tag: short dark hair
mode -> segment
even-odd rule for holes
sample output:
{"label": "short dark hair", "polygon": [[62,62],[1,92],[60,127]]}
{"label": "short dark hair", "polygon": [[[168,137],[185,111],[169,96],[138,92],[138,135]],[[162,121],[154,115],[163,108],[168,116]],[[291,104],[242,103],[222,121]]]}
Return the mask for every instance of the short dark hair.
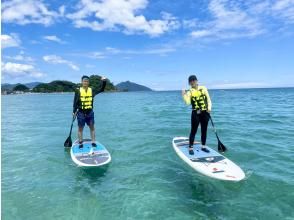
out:
{"label": "short dark hair", "polygon": [[188,81],[189,83],[193,81],[197,81],[197,77],[194,75],[190,75],[188,79]]}
{"label": "short dark hair", "polygon": [[81,80],[88,79],[89,80],[90,79],[89,76],[85,75],[84,74],[81,78]]}

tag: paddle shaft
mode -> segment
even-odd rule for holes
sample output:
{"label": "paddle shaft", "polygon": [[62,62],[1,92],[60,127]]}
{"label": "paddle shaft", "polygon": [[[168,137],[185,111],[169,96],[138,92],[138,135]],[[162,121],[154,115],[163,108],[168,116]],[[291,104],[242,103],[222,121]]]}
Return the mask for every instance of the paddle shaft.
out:
{"label": "paddle shaft", "polygon": [[74,122],[77,116],[76,115],[78,113],[75,113],[75,114],[73,117],[70,130],[69,135],[70,136],[71,136],[73,125]]}
{"label": "paddle shaft", "polygon": [[212,127],[213,125],[214,132],[218,141],[218,150],[222,152],[226,151],[227,149],[222,143],[219,138],[217,132],[216,127],[215,129],[214,123],[209,113],[209,117],[211,121]]}
{"label": "paddle shaft", "polygon": [[210,117],[210,113],[209,116],[212,126],[214,130],[214,134],[215,133],[218,140],[219,140],[219,139],[216,128],[215,129],[214,123],[211,116]]}
{"label": "paddle shaft", "polygon": [[71,135],[73,126],[74,120],[73,118],[72,122],[69,134],[70,137]]}

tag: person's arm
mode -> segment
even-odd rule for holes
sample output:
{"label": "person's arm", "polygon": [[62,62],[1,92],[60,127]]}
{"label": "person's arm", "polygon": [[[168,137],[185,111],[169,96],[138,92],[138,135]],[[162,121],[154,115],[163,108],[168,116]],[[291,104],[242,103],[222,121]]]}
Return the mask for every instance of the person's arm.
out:
{"label": "person's arm", "polygon": [[74,101],[73,102],[73,114],[75,114],[77,112],[78,108],[79,95],[79,91],[77,91],[79,90],[75,91]]}
{"label": "person's arm", "polygon": [[103,92],[106,86],[106,79],[102,79],[102,84],[101,88],[95,91],[93,91],[93,97],[102,92]]}
{"label": "person's arm", "polygon": [[210,114],[212,107],[212,105],[210,97],[207,89],[205,89],[204,92],[207,99],[207,103],[208,107],[207,105],[207,110]]}
{"label": "person's arm", "polygon": [[191,92],[189,91],[186,92],[184,89],[182,92],[183,99],[186,105],[190,105],[191,103]]}

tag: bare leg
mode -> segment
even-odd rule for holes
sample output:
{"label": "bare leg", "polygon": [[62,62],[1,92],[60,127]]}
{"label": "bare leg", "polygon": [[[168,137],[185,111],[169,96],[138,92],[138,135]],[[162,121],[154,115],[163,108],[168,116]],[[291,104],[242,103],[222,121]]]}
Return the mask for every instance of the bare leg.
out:
{"label": "bare leg", "polygon": [[95,143],[95,129],[94,124],[92,124],[89,126],[90,130],[90,131],[92,143]]}
{"label": "bare leg", "polygon": [[79,142],[82,142],[83,140],[83,127],[79,127],[78,130],[78,134]]}

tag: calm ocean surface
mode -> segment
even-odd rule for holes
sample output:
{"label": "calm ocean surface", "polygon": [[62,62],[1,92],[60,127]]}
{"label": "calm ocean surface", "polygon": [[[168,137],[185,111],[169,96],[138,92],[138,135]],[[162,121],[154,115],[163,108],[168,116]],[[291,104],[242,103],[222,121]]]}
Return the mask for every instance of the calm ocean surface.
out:
{"label": "calm ocean surface", "polygon": [[[41,219],[95,219],[104,220],[139,219],[180,219],[267,219],[294,219],[294,89],[283,89],[217,90],[210,91],[213,104],[212,114],[222,142],[230,149],[225,155],[239,165],[246,172],[247,180],[238,183],[224,182],[202,176],[194,171],[178,158],[173,149],[171,143],[173,136],[188,136],[190,127],[190,108],[185,106],[181,98],[181,92],[106,93],[98,95],[95,99],[95,114],[97,139],[106,146],[112,155],[112,163],[107,167],[89,170],[76,167],[71,160],[69,151],[64,149],[63,144],[68,134],[71,118],[73,94],[39,94],[2,96],[2,219],[9,220],[26,219],[30,220]],[[216,148],[217,142],[210,124],[207,145]],[[73,139],[77,137],[75,123]],[[85,137],[89,136],[88,128]]]}

